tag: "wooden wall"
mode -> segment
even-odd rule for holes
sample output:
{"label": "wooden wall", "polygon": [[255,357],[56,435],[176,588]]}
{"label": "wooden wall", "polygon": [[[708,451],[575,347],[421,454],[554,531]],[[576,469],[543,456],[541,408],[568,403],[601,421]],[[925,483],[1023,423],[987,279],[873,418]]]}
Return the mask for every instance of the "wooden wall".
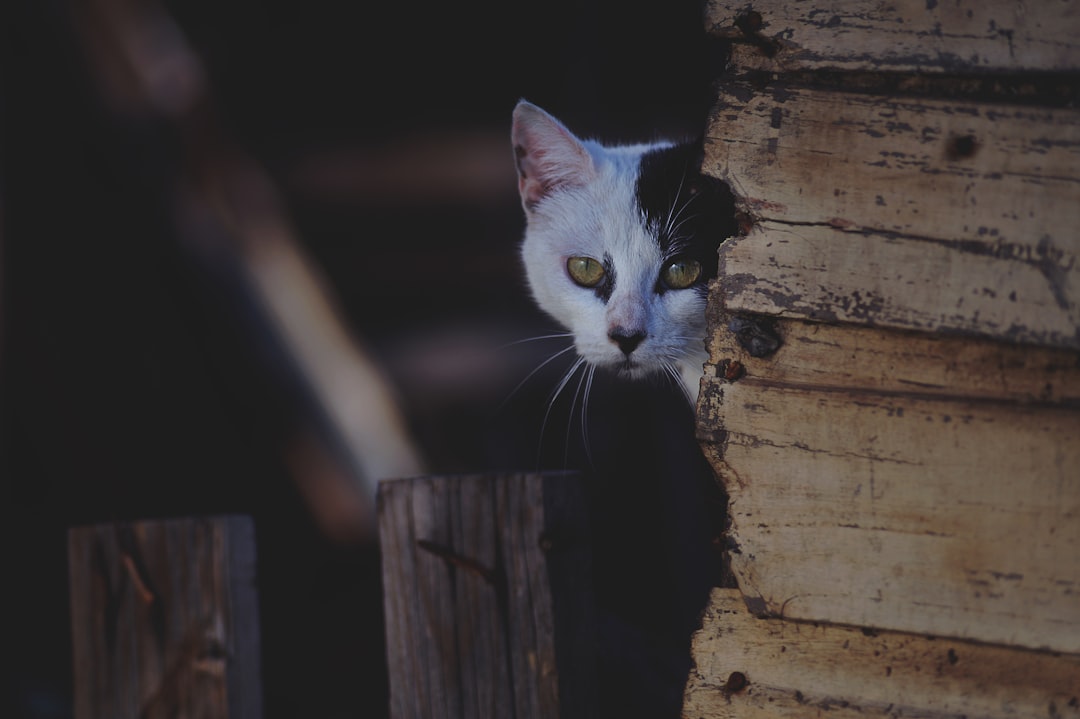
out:
{"label": "wooden wall", "polygon": [[699,439],[730,496],[727,548],[739,590],[717,590],[694,645],[696,667],[686,687],[685,717],[891,716],[1080,717],[1080,90],[1080,1],[1030,3],[966,1],[828,4],[827,2],[707,3],[706,28],[735,44],[707,130],[706,170],[730,184],[745,215],[746,234],[724,243],[710,301],[710,358],[698,403]]}

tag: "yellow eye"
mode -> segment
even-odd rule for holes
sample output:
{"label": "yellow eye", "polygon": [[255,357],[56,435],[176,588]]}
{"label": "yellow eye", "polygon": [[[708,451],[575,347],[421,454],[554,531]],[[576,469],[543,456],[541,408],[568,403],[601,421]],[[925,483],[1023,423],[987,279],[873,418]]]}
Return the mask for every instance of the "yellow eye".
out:
{"label": "yellow eye", "polygon": [[605,270],[602,264],[593,258],[585,257],[572,257],[567,260],[567,271],[572,280],[580,286],[590,288],[597,286],[604,278]]}
{"label": "yellow eye", "polygon": [[668,288],[676,290],[688,288],[696,282],[701,276],[701,264],[695,260],[689,259],[678,259],[666,264],[661,273],[661,280]]}

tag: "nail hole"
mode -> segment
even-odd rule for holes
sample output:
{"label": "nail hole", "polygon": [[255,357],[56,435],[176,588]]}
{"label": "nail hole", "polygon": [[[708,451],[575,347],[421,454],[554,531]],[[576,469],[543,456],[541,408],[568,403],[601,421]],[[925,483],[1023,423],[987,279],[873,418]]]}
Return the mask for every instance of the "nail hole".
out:
{"label": "nail hole", "polygon": [[734,25],[746,35],[750,35],[760,31],[763,24],[761,13],[751,10],[735,18]]}
{"label": "nail hole", "polygon": [[960,135],[950,137],[947,142],[946,147],[946,157],[950,160],[958,160],[973,157],[979,147],[973,135]]}
{"label": "nail hole", "polygon": [[752,9],[736,17],[734,21],[735,26],[751,44],[755,45],[766,57],[773,57],[778,53],[779,47],[775,41],[765,37],[760,33],[765,23],[760,13]]}
{"label": "nail hole", "polygon": [[729,693],[736,693],[744,689],[749,683],[747,678],[744,673],[737,671],[730,674],[724,686],[724,690]]}

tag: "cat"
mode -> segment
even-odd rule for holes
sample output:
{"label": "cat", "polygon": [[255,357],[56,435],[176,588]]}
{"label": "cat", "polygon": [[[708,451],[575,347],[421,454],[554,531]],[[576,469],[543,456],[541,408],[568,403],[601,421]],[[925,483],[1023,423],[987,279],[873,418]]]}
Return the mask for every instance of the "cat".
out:
{"label": "cat", "polygon": [[601,368],[630,380],[665,374],[680,383],[689,399],[696,398],[707,355],[705,306],[709,282],[717,276],[717,246],[736,231],[733,198],[724,183],[701,173],[702,141],[659,141],[630,144],[607,144],[579,138],[550,113],[522,98],[513,110],[511,135],[526,226],[521,252],[529,288],[538,306],[571,332],[578,357],[591,368]]}
{"label": "cat", "polygon": [[[690,666],[689,640],[712,588],[728,581],[714,541],[723,531],[727,500],[696,443],[693,418],[686,400],[696,398],[705,360],[706,301],[709,284],[717,279],[718,245],[737,232],[735,202],[725,183],[701,174],[702,140],[608,144],[576,136],[558,118],[522,99],[513,110],[511,134],[525,229],[520,251],[527,282],[536,305],[564,327],[573,344],[550,359],[575,349],[578,357],[560,381],[547,409],[581,366],[585,367],[581,422],[585,473],[593,533],[593,580],[598,610],[598,694],[606,717],[664,719],[681,717],[681,698]],[[599,395],[586,418],[590,391]],[[668,377],[669,382],[645,382],[650,377]]]}

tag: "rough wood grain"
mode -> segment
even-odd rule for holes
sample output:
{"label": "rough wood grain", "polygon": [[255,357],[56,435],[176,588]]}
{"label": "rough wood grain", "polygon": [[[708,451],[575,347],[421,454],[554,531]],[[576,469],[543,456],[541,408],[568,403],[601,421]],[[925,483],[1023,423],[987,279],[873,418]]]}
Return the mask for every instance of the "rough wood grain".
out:
{"label": "rough wood grain", "polygon": [[854,628],[755,618],[746,608],[737,590],[716,589],[692,645],[696,664],[686,687],[683,715],[686,719],[815,719],[826,716],[838,719],[855,719],[869,716],[941,719],[976,717],[983,719],[1061,719],[1080,717],[1080,656],[1031,651],[893,632],[869,632]]}
{"label": "rough wood grain", "polygon": [[[693,649],[698,671],[690,676],[684,710],[685,719],[720,717],[1080,717],[1080,233],[1080,112],[1075,108],[1080,55],[1080,2],[891,2],[706,2],[706,28],[735,44],[706,132],[705,171],[729,182],[748,231],[721,246],[719,276],[710,291],[710,356],[698,403],[698,437],[730,496],[728,551],[740,592],[716,594]],[[783,340],[778,352],[756,357],[738,343],[736,321],[763,324]]]}
{"label": "rough wood grain", "polygon": [[1080,215],[1080,111],[967,101],[920,99],[802,88],[776,83],[758,91],[737,82],[723,85],[708,126],[705,170],[729,182],[746,209],[756,217],[794,224],[822,224],[849,230],[875,230],[921,238],[968,240],[994,248],[1007,257],[1011,245],[1033,246],[1045,236],[1052,245],[1077,251],[1074,229]]}
{"label": "rough wood grain", "polygon": [[207,719],[259,719],[262,715],[258,602],[255,590],[255,556],[254,527],[250,518],[237,516],[110,524],[74,528],[69,531],[70,596],[74,666],[74,706],[77,719],[107,718],[156,719],[179,716]]}
{"label": "rough wood grain", "polygon": [[1080,69],[1080,5],[1074,0],[1029,3],[970,0],[900,0],[888,3],[860,0],[838,4],[761,0],[751,3],[707,0],[705,28],[714,35],[740,41],[735,53],[738,66],[775,71],[797,69],[881,70],[960,73],[994,71],[1075,71]]}
{"label": "rough wood grain", "polygon": [[758,221],[751,233],[722,245],[720,291],[727,309],[926,330],[958,331],[1024,342],[1080,348],[1080,200],[1080,112],[981,103],[907,99],[775,86],[756,93],[734,84],[723,90],[709,125],[705,169],[730,183],[742,208]]}
{"label": "rough wood grain", "polygon": [[725,310],[826,321],[977,336],[1050,347],[1080,348],[1080,264],[1075,250],[1060,251],[1052,246],[1017,249],[1018,256],[996,255],[982,246],[975,250],[962,243],[939,242],[875,233],[851,233],[824,226],[761,222],[748,235],[725,242],[720,251],[720,281],[715,291]]}
{"label": "rough wood grain", "polygon": [[[806,323],[780,322],[777,329],[785,342],[774,356],[759,359],[732,351],[731,339],[712,340],[714,366],[742,362],[744,374],[731,381],[708,376],[702,383],[699,404],[699,438],[729,494],[731,566],[749,603],[770,614],[1080,653],[1080,413],[1075,398],[1080,379],[1080,354],[1042,350],[1021,363],[1019,351],[984,341],[952,354],[959,341],[848,327],[810,328]],[[1031,376],[1008,380],[1010,365]]]}
{"label": "rough wood grain", "polygon": [[[733,360],[740,363],[751,379],[810,390],[868,390],[876,393],[978,400],[1009,400],[1024,403],[1045,403],[1080,408],[1080,353],[1070,350],[1032,347],[964,337],[836,325],[801,320],[781,320],[773,324],[783,343],[779,352],[763,357],[752,357],[729,329],[731,317],[719,311],[718,303],[711,303],[709,324],[713,329],[707,341],[711,367]],[[715,418],[702,416],[702,426],[715,426]]]}
{"label": "rough wood grain", "polygon": [[580,717],[592,715],[594,645],[588,528],[578,476],[572,474],[439,477],[380,482],[377,502],[390,678],[391,717],[429,719],[502,716],[527,717]]}

